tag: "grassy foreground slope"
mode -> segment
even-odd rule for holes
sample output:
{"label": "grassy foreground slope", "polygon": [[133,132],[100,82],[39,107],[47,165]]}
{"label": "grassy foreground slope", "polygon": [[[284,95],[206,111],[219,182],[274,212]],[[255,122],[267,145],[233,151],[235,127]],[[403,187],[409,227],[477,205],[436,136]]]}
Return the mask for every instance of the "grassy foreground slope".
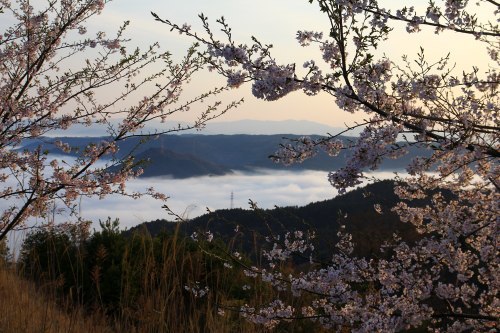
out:
{"label": "grassy foreground slope", "polygon": [[105,324],[103,319],[96,315],[90,316],[84,316],[82,312],[74,308],[70,311],[62,306],[57,304],[51,296],[45,295],[35,287],[33,283],[25,280],[6,266],[0,263],[0,308],[2,312],[0,316],[0,333],[37,333],[41,332],[48,333],[72,332],[73,333],[113,332],[113,330]]}

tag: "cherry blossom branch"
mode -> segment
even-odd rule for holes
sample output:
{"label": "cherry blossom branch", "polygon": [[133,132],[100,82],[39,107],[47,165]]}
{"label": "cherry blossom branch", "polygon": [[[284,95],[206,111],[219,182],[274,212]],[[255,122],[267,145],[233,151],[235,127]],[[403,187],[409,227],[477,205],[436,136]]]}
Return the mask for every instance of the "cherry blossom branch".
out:
{"label": "cherry blossom branch", "polygon": [[475,36],[483,36],[500,37],[500,33],[496,31],[483,31],[485,30],[478,31],[463,29],[426,20],[418,16],[418,20],[414,18],[410,19],[403,16],[397,16],[392,14],[388,11],[379,8],[366,6],[367,7],[363,7],[363,10],[376,15],[380,15],[389,18],[393,20],[398,21],[406,22],[410,24],[415,24],[429,26],[434,27],[445,30],[450,30],[458,33],[467,34]]}
{"label": "cherry blossom branch", "polygon": [[485,0],[485,1],[490,3],[498,7],[500,7],[500,3],[493,0]]}
{"label": "cherry blossom branch", "polygon": [[[0,174],[0,183],[9,185],[0,188],[0,198],[7,207],[0,216],[0,240],[12,230],[23,226],[32,217],[46,217],[51,203],[61,200],[73,215],[78,205],[75,200],[82,195],[103,197],[115,193],[138,198],[142,193],[126,193],[125,182],[141,173],[142,169],[134,169],[138,164],[133,162],[132,151],[122,153],[123,158],[117,159],[118,142],[134,136],[149,122],[156,119],[165,119],[194,105],[204,104],[203,100],[225,92],[226,88],[216,88],[184,103],[180,102],[183,86],[189,82],[197,72],[208,64],[204,56],[198,52],[195,44],[180,63],[174,64],[168,52],[158,53],[156,43],[143,53],[138,50],[128,53],[125,45],[127,41],[123,36],[128,21],[120,27],[115,38],[107,39],[104,33],[98,33],[95,39],[69,40],[70,32],[86,35],[85,22],[91,17],[100,13],[108,1],[102,0],[85,0],[51,1],[37,12],[28,0],[21,0],[14,4],[5,0],[1,0],[2,5],[17,22],[7,29],[0,42],[0,55],[3,61],[0,67]],[[41,148],[29,150],[20,150],[24,139],[36,139],[55,130],[66,130],[75,124],[89,125],[102,123],[111,136],[100,143],[93,143],[82,149],[74,164],[62,163],[41,152]],[[198,128],[240,104],[242,100],[224,105],[217,101],[207,106],[189,128]],[[86,50],[100,48],[96,56],[86,61],[82,67],[59,72],[75,56]],[[127,107],[117,107],[122,100],[132,97],[142,89],[148,90],[143,99]],[[124,89],[115,95],[98,96],[102,88],[119,86],[125,83]],[[147,76],[140,73],[163,60],[164,67]],[[149,188],[145,193],[156,199],[165,200],[164,195]],[[72,148],[62,141],[54,143],[56,147],[68,153]],[[96,167],[96,162],[106,156],[113,157],[104,167]],[[117,126],[111,121],[116,115],[123,118]],[[178,128],[155,133],[160,134],[183,129]],[[117,172],[111,172],[108,166],[116,166]]]}
{"label": "cherry blossom branch", "polygon": [[[236,44],[224,19],[217,20],[227,41],[218,41],[208,25],[208,19],[200,14],[207,37],[191,32],[188,25],[180,25],[154,17],[177,31],[207,46],[206,58],[213,70],[227,78],[229,86],[236,88],[251,81],[254,96],[269,101],[280,99],[293,91],[302,90],[311,97],[323,91],[333,96],[338,107],[345,112],[364,112],[370,116],[361,134],[349,147],[350,153],[345,166],[329,173],[329,182],[341,192],[362,182],[364,169],[377,169],[383,157],[398,158],[412,145],[423,145],[432,149],[430,156],[417,156],[407,167],[410,176],[394,188],[400,200],[392,210],[402,222],[410,224],[418,234],[418,241],[394,237],[385,258],[357,258],[352,255],[353,244],[348,234],[342,233],[331,262],[321,266],[302,267],[300,272],[282,272],[279,264],[289,259],[293,251],[286,244],[300,244],[287,238],[288,243],[276,242],[265,254],[274,266],[267,270],[249,267],[248,274],[260,278],[281,292],[287,291],[295,297],[301,297],[301,292],[311,291],[309,305],[300,309],[305,317],[311,316],[328,328],[350,327],[357,331],[400,331],[425,326],[432,330],[490,330],[492,321],[498,321],[495,311],[498,300],[498,235],[499,167],[498,74],[495,68],[499,58],[498,43],[492,40],[500,35],[497,26],[489,22],[484,23],[467,11],[468,2],[446,1],[440,6],[430,1],[425,17],[417,16],[413,8],[402,8],[394,15],[380,8],[377,0],[317,0],[330,25],[328,37],[317,31],[298,31],[297,40],[301,46],[318,45],[324,63],[320,65],[313,60],[304,62],[305,75],[301,75],[296,63],[280,65],[270,54],[270,47],[252,37],[253,45]],[[387,57],[375,60],[374,51],[389,35],[391,21],[407,22],[407,33],[417,33],[422,25],[434,26],[437,34],[447,29],[464,36],[473,34],[480,45],[484,47],[493,64],[483,75],[476,66],[469,72],[463,71],[461,78],[454,76],[455,66],[448,66],[449,55],[430,63],[425,59],[423,47],[412,62],[405,55],[401,66]],[[346,146],[330,137],[317,140],[305,137],[295,140],[295,146],[283,144],[277,158],[287,162],[299,162],[313,155],[320,148],[334,156]],[[271,327],[288,318],[299,318],[296,308],[278,298],[255,310],[246,305],[239,309],[248,320]],[[397,144],[398,137],[408,133],[415,134],[413,139],[405,137],[406,144]],[[276,240],[276,236],[269,227],[271,236]]]}
{"label": "cherry blossom branch", "polygon": [[492,316],[476,314],[464,313],[439,313],[437,314],[433,314],[432,317],[435,318],[450,318],[469,319],[480,320],[493,321],[498,322],[500,317],[496,316]]}

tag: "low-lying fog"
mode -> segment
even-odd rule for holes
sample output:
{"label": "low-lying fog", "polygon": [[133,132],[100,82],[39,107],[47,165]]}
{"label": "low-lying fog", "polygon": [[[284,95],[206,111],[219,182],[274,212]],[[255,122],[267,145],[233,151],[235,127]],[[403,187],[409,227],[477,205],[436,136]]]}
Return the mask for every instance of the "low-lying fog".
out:
{"label": "low-lying fog", "polygon": [[[231,208],[231,193],[233,193],[233,208],[249,208],[249,200],[256,202],[260,208],[272,208],[276,206],[302,206],[311,202],[329,199],[337,195],[337,191],[330,185],[327,179],[327,173],[323,171],[287,171],[265,170],[260,169],[250,173],[236,172],[232,175],[199,177],[183,179],[159,178],[141,178],[133,180],[128,183],[127,188],[132,191],[143,191],[151,186],[170,197],[167,202],[168,206],[176,213],[186,218],[190,218],[205,214],[207,207],[211,210]],[[96,198],[81,198],[81,214],[83,218],[94,222],[93,228],[99,229],[98,221],[102,220],[119,218],[121,228],[129,228],[141,223],[157,219],[168,219],[173,220],[162,207],[164,203],[146,196],[135,200],[131,198],[118,195],[112,195],[100,200]],[[11,247],[17,248],[25,232],[11,234],[10,241]],[[377,172],[370,175],[380,179],[394,178],[394,174],[390,172]],[[63,221],[68,218],[63,214],[55,218],[59,221]],[[47,221],[38,221],[38,225],[42,224]]]}
{"label": "low-lying fog", "polygon": [[[337,192],[329,185],[326,172],[320,171],[312,171],[294,172],[270,170],[257,170],[253,173],[236,172],[232,175],[220,176],[208,176],[182,179],[160,178],[150,178],[136,179],[128,183],[128,190],[141,191],[151,186],[157,190],[169,196],[167,204],[174,212],[187,218],[191,218],[204,214],[208,208],[211,210],[231,208],[231,192],[233,196],[233,208],[249,208],[249,200],[256,202],[260,208],[271,208],[275,206],[305,205],[310,202],[332,198]],[[166,211],[161,208],[162,202],[146,197],[135,200],[120,196],[112,196],[103,200],[93,199],[85,199],[82,203],[82,214],[94,220],[102,219],[108,216],[120,218],[122,226],[130,227],[143,222],[161,218],[169,219]]]}
{"label": "low-lying fog", "polygon": [[[190,218],[205,214],[207,207],[211,210],[231,208],[231,193],[233,193],[233,208],[249,208],[249,200],[256,202],[260,208],[272,208],[276,206],[302,206],[311,202],[329,199],[337,195],[337,191],[329,184],[326,171],[293,171],[257,170],[253,173],[247,173],[237,172],[231,175],[210,177],[210,176],[182,179],[160,178],[139,178],[128,183],[128,190],[143,191],[147,188],[153,186],[156,190],[169,196],[167,204],[176,213],[186,218]],[[165,203],[147,197],[143,197],[136,200],[118,195],[109,196],[102,200],[86,198],[82,200],[81,212],[84,217],[93,221],[103,220],[108,217],[120,219],[122,227],[131,227],[143,222],[164,218],[169,219],[167,212],[160,207]],[[393,178],[393,172],[372,174],[381,179]]]}

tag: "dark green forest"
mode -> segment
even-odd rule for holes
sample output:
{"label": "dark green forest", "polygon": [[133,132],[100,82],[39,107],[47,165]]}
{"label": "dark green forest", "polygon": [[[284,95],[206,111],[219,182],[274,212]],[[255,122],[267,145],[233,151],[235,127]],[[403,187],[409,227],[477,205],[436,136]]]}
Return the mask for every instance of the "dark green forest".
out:
{"label": "dark green forest", "polygon": [[[111,218],[99,222],[100,229],[87,234],[82,227],[62,225],[49,229],[34,230],[27,236],[21,251],[19,261],[24,276],[49,289],[62,300],[84,306],[89,311],[101,311],[111,318],[126,318],[125,323],[131,327],[139,327],[144,313],[140,310],[151,306],[155,308],[165,306],[174,298],[179,305],[173,312],[169,311],[163,321],[192,317],[204,322],[204,316],[196,316],[193,312],[199,313],[214,312],[219,304],[236,305],[253,301],[255,288],[266,289],[268,298],[273,295],[272,289],[242,274],[243,267],[262,263],[261,251],[271,246],[269,239],[293,229],[316,233],[316,255],[319,260],[326,260],[333,251],[337,232],[342,225],[352,234],[356,247],[354,255],[373,257],[381,256],[380,247],[396,233],[409,242],[418,239],[418,235],[411,226],[398,221],[397,216],[389,209],[398,201],[393,191],[395,183],[391,181],[382,181],[355,190],[333,199],[309,204],[303,207],[287,207],[263,210],[255,206],[249,210],[237,209],[214,211],[188,221],[176,221],[158,220],[145,223],[128,230],[120,229],[119,221]],[[213,290],[209,297],[197,299],[185,289],[194,282]],[[195,242],[189,237],[194,233],[203,234],[209,230],[215,235],[214,242],[201,241]],[[287,264],[291,270],[298,269],[305,263],[304,258],[297,257]],[[231,255],[235,250],[245,256],[235,263]],[[251,290],[241,289],[245,285],[253,285]],[[373,208],[377,203],[382,208],[378,212]],[[224,266],[234,266],[230,270]]]}

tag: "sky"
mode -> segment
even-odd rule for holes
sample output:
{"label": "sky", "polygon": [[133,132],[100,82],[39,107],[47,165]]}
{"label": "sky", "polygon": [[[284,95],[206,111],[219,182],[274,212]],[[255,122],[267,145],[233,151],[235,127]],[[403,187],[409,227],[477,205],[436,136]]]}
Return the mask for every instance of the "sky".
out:
{"label": "sky", "polygon": [[[169,31],[168,27],[153,20],[150,11],[156,12],[160,17],[169,19],[180,24],[187,23],[196,31],[203,31],[198,15],[202,13],[210,19],[216,29],[215,20],[224,16],[232,27],[234,39],[246,43],[251,41],[250,36],[256,36],[264,42],[276,44],[275,56],[286,62],[297,61],[292,55],[301,54],[303,59],[307,59],[307,52],[295,42],[295,33],[301,26],[310,29],[317,27],[321,18],[315,6],[309,4],[305,1],[285,0],[262,1],[220,0],[191,0],[177,1],[167,0],[163,1],[153,0],[138,1],[130,0],[116,0],[109,4],[101,16],[96,19],[96,25],[103,18],[109,28],[118,24],[127,18],[131,22],[129,32],[132,44],[139,40],[143,43],[157,41],[179,58],[193,41],[185,36]],[[225,100],[244,98],[246,102],[242,106],[218,120],[231,121],[244,119],[273,120],[293,119],[297,120],[306,119],[326,124],[331,126],[343,125],[343,121],[331,116],[332,112],[336,108],[331,97],[324,94],[314,97],[308,97],[298,91],[281,100],[271,103],[254,98],[250,92],[250,84],[234,90],[225,96]],[[207,74],[202,79],[192,83],[195,87],[187,87],[198,92],[201,85],[205,89],[211,89],[215,84],[224,84],[225,80],[212,73]],[[180,121],[189,119],[190,114],[179,116]]]}
{"label": "sky", "polygon": [[[180,57],[193,41],[186,37],[170,31],[167,26],[153,20],[150,11],[181,25],[186,23],[192,26],[192,30],[202,34],[201,23],[197,16],[202,13],[210,19],[212,27],[216,28],[215,20],[223,15],[232,29],[234,40],[244,43],[251,43],[250,36],[256,36],[261,42],[274,44],[273,56],[281,63],[302,63],[310,59],[321,60],[321,56],[316,47],[300,47],[294,37],[298,30],[328,31],[328,20],[318,9],[316,4],[311,4],[305,0],[209,0],[113,0],[105,9],[102,15],[94,20],[92,24],[111,31],[126,19],[132,21],[127,36],[131,38],[131,44],[144,45],[158,41],[162,46],[171,51],[175,57]],[[250,85],[248,84],[238,89],[234,89],[224,98],[228,100],[244,97],[246,101],[244,105],[224,116],[220,121],[231,121],[245,119],[268,120],[279,120],[288,119],[301,120],[305,119],[337,127],[363,120],[364,114],[351,115],[338,109],[332,97],[324,93],[310,98],[301,92],[295,92],[278,101],[268,102],[255,99],[250,92]],[[460,70],[486,61],[485,51],[475,46],[472,38],[455,37],[451,32],[436,36],[431,29],[425,29],[424,33],[408,35],[404,32],[405,26],[400,24],[395,26],[395,31],[390,35],[390,39],[379,48],[378,55],[387,54],[393,59],[400,59],[403,54],[414,56],[422,45],[432,60],[450,53]],[[187,93],[211,88],[224,80],[213,73],[204,73],[199,80],[189,86]],[[424,9],[426,1],[381,0],[386,7],[396,7],[407,3]],[[189,113],[179,116],[178,121],[189,120]]]}
{"label": "sky", "polygon": [[[193,41],[188,37],[169,31],[168,27],[154,20],[151,15],[152,11],[165,18],[182,25],[186,23],[192,26],[192,31],[204,33],[197,14],[203,13],[208,16],[213,28],[217,28],[216,19],[224,16],[231,27],[234,40],[243,43],[251,43],[251,36],[255,36],[264,43],[274,45],[273,56],[282,64],[295,63],[298,69],[307,60],[314,59],[321,63],[321,56],[316,46],[300,47],[295,39],[296,31],[301,30],[328,31],[328,18],[320,12],[316,3],[311,4],[305,0],[122,0],[114,0],[107,4],[102,14],[89,20],[88,32],[105,31],[111,36],[125,20],[130,20],[131,24],[127,30],[126,37],[131,39],[129,45],[144,48],[155,42],[159,42],[163,49],[171,51],[175,59],[180,59]],[[251,95],[249,83],[224,95],[223,100],[228,102],[244,97],[246,102],[222,117],[217,121],[232,121],[245,119],[264,120],[308,120],[336,127],[342,127],[365,118],[364,114],[351,115],[338,109],[332,97],[324,93],[313,97],[307,96],[300,91],[292,93],[280,100],[272,102],[258,100]],[[388,41],[381,44],[377,52],[379,56],[385,54],[394,60],[400,59],[405,53],[413,59],[422,45],[431,59],[436,59],[450,52],[459,72],[486,62],[486,54],[483,48],[478,46],[473,39],[449,33],[435,35],[432,29],[423,28],[423,33],[408,35],[403,24],[396,25]],[[223,84],[226,80],[213,73],[202,73],[186,89],[187,96],[194,96],[199,93]],[[425,10],[427,0],[380,0],[381,6],[389,8],[398,8],[404,5],[414,5]],[[193,119],[194,113],[177,114],[173,121],[185,121]],[[3,17],[0,28],[9,21]],[[82,54],[76,63],[84,58],[87,54]],[[46,0],[37,0],[32,3],[42,2]]]}

